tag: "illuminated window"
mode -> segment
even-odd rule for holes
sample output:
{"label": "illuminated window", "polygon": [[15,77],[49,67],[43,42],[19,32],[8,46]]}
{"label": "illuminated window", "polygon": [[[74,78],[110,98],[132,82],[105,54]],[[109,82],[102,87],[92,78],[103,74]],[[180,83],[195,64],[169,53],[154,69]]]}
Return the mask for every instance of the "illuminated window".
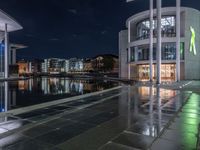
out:
{"label": "illuminated window", "polygon": [[[161,23],[162,37],[174,37],[176,36],[175,17],[173,16],[166,16],[161,19]],[[139,23],[138,22],[137,29],[137,39],[140,40],[149,38],[150,28],[150,21],[147,19],[143,21]],[[157,29],[157,21],[155,18],[153,21],[153,33],[155,38],[157,35],[156,31]]]}

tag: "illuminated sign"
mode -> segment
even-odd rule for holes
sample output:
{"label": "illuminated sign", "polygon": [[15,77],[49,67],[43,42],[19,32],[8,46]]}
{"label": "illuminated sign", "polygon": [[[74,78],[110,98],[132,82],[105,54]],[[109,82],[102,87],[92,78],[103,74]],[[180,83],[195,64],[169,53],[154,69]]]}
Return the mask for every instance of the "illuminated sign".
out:
{"label": "illuminated sign", "polygon": [[194,28],[191,26],[190,27],[191,35],[190,48],[190,52],[192,52],[193,50],[194,55],[197,55],[197,53],[195,44],[195,40],[196,36]]}

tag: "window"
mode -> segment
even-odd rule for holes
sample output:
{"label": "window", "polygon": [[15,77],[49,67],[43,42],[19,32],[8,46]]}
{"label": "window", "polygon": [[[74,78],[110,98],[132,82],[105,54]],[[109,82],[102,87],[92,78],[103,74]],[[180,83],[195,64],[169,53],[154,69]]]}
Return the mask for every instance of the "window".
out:
{"label": "window", "polygon": [[[149,49],[149,45],[141,45],[143,46],[139,46],[137,47],[131,48],[131,61],[142,61],[149,60],[149,54],[150,56]],[[162,60],[175,60],[176,58],[176,43],[163,43],[162,45],[161,56]],[[184,43],[181,43],[180,52],[180,56],[181,60],[184,60],[184,50],[185,48]],[[156,50],[156,45],[154,45],[153,50],[153,60],[156,60],[156,54],[157,48]]]}
{"label": "window", "polygon": [[[166,16],[161,19],[161,23],[162,37],[175,37],[176,35],[175,28],[176,30],[175,23],[175,16]],[[137,40],[140,40],[149,38],[150,28],[150,21],[146,19],[147,20],[141,21],[143,22],[138,23],[137,28]],[[156,31],[157,27],[157,21],[155,18],[153,21],[153,34],[155,38],[157,35]]]}

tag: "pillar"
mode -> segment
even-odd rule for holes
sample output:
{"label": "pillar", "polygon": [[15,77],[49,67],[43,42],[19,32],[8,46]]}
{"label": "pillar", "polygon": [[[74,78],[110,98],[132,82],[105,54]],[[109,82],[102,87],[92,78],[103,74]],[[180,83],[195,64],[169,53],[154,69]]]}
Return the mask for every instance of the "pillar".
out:
{"label": "pillar", "polygon": [[149,46],[150,54],[149,58],[150,62],[149,61],[150,65],[149,63],[150,67],[150,82],[154,81],[153,80],[153,70],[152,72],[153,68],[153,0],[150,0],[150,34],[149,39],[150,43]]}
{"label": "pillar", "polygon": [[128,78],[130,81],[131,77],[131,64],[130,66],[131,60],[131,49],[129,45],[130,45],[131,39],[131,28],[130,30],[131,26],[130,24],[131,24],[130,20],[128,23]]}
{"label": "pillar", "polygon": [[180,0],[176,0],[176,81],[179,82],[180,80],[180,41],[181,43],[180,38],[180,7],[181,3]]}
{"label": "pillar", "polygon": [[161,41],[162,43],[161,39],[162,41],[161,32],[161,10],[162,0],[157,0],[157,84],[160,84],[161,82],[161,51],[162,45]]}
{"label": "pillar", "polygon": [[5,59],[4,66],[4,77],[7,78],[8,78],[9,74],[9,64],[8,66],[9,60],[8,56],[9,52],[8,39],[8,38],[7,23],[6,25],[5,23],[5,43],[4,58]]}

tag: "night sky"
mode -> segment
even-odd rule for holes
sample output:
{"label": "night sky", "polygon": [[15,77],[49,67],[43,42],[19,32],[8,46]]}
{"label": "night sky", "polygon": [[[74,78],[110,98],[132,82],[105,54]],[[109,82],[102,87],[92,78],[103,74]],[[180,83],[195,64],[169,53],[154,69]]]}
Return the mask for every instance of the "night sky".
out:
{"label": "night sky", "polygon": [[[17,54],[19,59],[25,59],[44,58],[55,57],[64,58],[77,57],[81,58],[92,57],[96,55],[105,53],[118,54],[118,34],[120,30],[125,29],[125,22],[127,18],[134,14],[143,10],[147,10],[149,6],[148,0],[137,0],[136,2],[126,3],[125,0],[0,0],[0,8],[18,21],[24,28],[23,30],[11,33],[10,36],[10,41],[13,43],[24,44],[28,46],[28,49],[19,50]],[[195,8],[200,10],[200,0],[182,0],[182,5]],[[163,0],[164,6],[171,6],[175,5],[175,0]]]}

